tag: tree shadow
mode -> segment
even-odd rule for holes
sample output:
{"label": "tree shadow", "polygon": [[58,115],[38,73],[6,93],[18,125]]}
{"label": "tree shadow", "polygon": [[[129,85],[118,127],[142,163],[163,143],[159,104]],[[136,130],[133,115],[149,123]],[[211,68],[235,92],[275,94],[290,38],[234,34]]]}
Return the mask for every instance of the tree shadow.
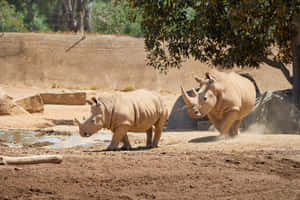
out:
{"label": "tree shadow", "polygon": [[202,137],[189,140],[188,143],[202,143],[215,142],[221,139],[220,138],[219,136],[208,136],[206,137]]}

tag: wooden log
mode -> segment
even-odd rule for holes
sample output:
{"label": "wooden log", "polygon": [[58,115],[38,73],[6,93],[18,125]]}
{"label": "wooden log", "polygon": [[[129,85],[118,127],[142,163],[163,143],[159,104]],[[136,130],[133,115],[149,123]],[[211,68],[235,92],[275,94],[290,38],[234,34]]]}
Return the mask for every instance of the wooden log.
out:
{"label": "wooden log", "polygon": [[64,51],[67,52],[69,51],[74,47],[79,44],[82,40],[86,39],[86,37],[84,34],[80,39],[73,44],[68,48]]}
{"label": "wooden log", "polygon": [[49,163],[53,163],[58,164],[62,162],[62,156],[56,155],[39,155],[35,156],[17,157],[0,156],[0,165],[17,165],[32,164]]}

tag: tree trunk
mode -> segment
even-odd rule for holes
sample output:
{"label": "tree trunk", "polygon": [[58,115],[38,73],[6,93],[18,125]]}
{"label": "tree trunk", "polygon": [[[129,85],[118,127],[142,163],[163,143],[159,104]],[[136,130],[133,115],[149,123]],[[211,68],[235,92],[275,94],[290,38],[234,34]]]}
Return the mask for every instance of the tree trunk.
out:
{"label": "tree trunk", "polygon": [[34,26],[34,17],[32,7],[32,1],[30,0],[25,0],[27,10],[29,19],[31,25],[30,30],[33,31],[34,31],[35,27]]}
{"label": "tree trunk", "polygon": [[67,17],[67,24],[70,31],[72,31],[76,32],[77,30],[76,31],[77,27],[77,24],[75,16],[75,8],[76,2],[75,2],[71,0],[64,0],[64,5]]}
{"label": "tree trunk", "polygon": [[84,21],[85,31],[90,32],[92,31],[91,20],[92,18],[91,17],[92,11],[94,0],[90,0],[88,3],[86,10],[85,8],[85,12]]}
{"label": "tree trunk", "polygon": [[77,0],[76,12],[77,18],[77,26],[76,30],[77,28],[76,32],[80,31],[81,32],[85,31],[84,30],[84,10],[85,10],[84,8],[85,0]]}
{"label": "tree trunk", "polygon": [[57,19],[54,23],[53,21],[54,27],[54,31],[56,31],[63,30],[64,28],[65,20],[64,18],[63,5],[62,1],[57,1],[56,4],[55,9],[52,15],[51,16],[52,18]]}
{"label": "tree trunk", "polygon": [[296,17],[293,21],[294,29],[295,34],[292,39],[292,44],[293,62],[293,77],[294,75],[293,82],[293,88],[292,93],[293,97],[293,101],[297,107],[300,107],[300,17]]}

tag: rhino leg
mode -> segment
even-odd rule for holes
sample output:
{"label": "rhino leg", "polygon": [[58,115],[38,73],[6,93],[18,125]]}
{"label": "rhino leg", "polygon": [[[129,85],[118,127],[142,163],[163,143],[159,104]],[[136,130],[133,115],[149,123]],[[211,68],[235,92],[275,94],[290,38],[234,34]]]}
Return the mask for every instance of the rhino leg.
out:
{"label": "rhino leg", "polygon": [[155,127],[155,133],[153,141],[151,146],[154,148],[158,147],[158,143],[162,134],[162,131],[168,118],[168,110],[165,108],[161,115],[160,119],[156,122]]}
{"label": "rhino leg", "polygon": [[147,137],[146,146],[150,148],[152,145],[152,138],[153,132],[152,127],[150,128],[147,130],[146,129]]}
{"label": "rhino leg", "polygon": [[239,120],[235,121],[230,130],[230,136],[233,137],[238,135],[239,133],[239,128],[242,121],[243,120]]}
{"label": "rhino leg", "polygon": [[128,136],[126,133],[122,140],[123,144],[124,145],[120,148],[123,150],[130,150],[132,148],[129,142]]}
{"label": "rhino leg", "polygon": [[118,127],[114,132],[111,143],[110,144],[107,149],[108,150],[118,150],[118,146],[121,140],[123,140],[123,138],[127,135],[128,127],[120,126],[122,127]]}
{"label": "rhino leg", "polygon": [[155,133],[153,142],[151,146],[153,148],[157,148],[158,147],[158,143],[160,139],[162,133],[162,129],[160,128],[155,127]]}
{"label": "rhino leg", "polygon": [[219,128],[220,126],[220,132],[226,136],[224,137],[228,136],[232,136],[230,134],[230,129],[234,124],[234,123],[238,117],[237,118],[238,114],[237,111],[231,111],[226,114],[224,118],[221,122]]}

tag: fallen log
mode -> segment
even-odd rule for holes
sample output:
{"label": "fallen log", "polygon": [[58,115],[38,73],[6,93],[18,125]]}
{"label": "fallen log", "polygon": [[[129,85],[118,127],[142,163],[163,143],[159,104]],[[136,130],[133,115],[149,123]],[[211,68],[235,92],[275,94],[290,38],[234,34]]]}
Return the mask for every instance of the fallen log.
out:
{"label": "fallen log", "polygon": [[80,39],[73,44],[64,51],[67,52],[69,51],[77,45],[82,41],[87,38],[86,37],[84,34]]}
{"label": "fallen log", "polygon": [[62,156],[56,155],[39,155],[35,156],[17,157],[0,156],[0,165],[17,165],[32,164],[49,163],[53,163],[58,164],[62,162]]}

